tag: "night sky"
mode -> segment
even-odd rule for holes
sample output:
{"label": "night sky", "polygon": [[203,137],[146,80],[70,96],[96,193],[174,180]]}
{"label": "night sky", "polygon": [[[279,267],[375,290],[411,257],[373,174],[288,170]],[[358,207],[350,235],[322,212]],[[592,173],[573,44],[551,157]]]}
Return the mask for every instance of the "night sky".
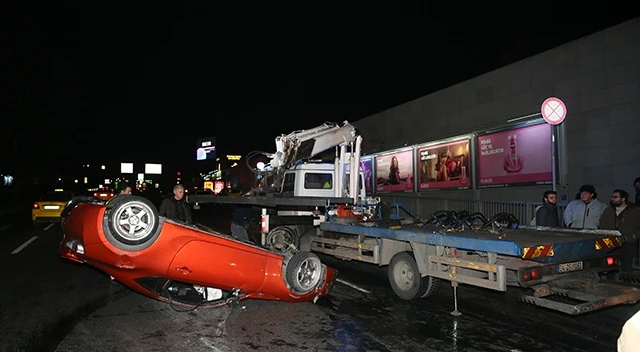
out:
{"label": "night sky", "polygon": [[583,7],[556,6],[549,2],[516,2],[506,7],[484,3],[471,6],[456,2],[446,5],[408,1],[382,6],[369,2],[349,6],[320,3],[298,7],[252,7],[247,3],[234,8],[214,1],[188,5],[159,2],[107,2],[102,6],[47,2],[40,4],[25,2],[0,5],[2,45],[0,125],[4,167],[58,167],[62,164],[132,161],[176,165],[193,162],[195,142],[198,137],[216,136],[219,154],[243,154],[252,150],[273,151],[275,136],[299,129],[315,127],[325,121],[354,121],[637,16],[632,3],[608,1],[605,8],[584,3]]}

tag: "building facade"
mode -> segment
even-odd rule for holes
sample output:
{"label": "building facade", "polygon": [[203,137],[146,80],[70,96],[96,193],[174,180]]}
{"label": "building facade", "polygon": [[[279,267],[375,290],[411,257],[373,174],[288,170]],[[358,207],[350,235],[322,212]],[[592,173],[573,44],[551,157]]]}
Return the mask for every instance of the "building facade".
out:
{"label": "building facade", "polygon": [[[507,130],[526,124],[544,123],[540,115],[542,103],[549,97],[558,97],[566,104],[567,116],[562,123],[550,129],[554,136],[549,157],[553,166],[554,187],[565,201],[572,200],[582,183],[594,184],[603,201],[615,187],[635,193],[632,182],[640,173],[640,17],[593,34],[401,105],[354,122],[363,137],[363,152],[374,159],[374,170],[377,157],[402,148],[412,149],[414,163],[412,172],[405,175],[414,175],[413,190],[376,187],[384,192],[414,192],[419,196],[467,199],[481,199],[539,201],[544,190],[552,187],[551,183],[521,184],[516,187],[482,187],[479,167],[484,167],[479,157],[484,139],[478,139],[488,132]],[[421,187],[421,180],[420,145],[432,143],[442,144],[460,137],[469,138],[471,160],[467,161],[469,182],[468,187],[454,187],[434,191]],[[374,171],[374,192],[377,182],[384,181],[386,176]],[[528,143],[521,148],[539,148],[534,144]],[[378,166],[379,171],[389,169]]]}

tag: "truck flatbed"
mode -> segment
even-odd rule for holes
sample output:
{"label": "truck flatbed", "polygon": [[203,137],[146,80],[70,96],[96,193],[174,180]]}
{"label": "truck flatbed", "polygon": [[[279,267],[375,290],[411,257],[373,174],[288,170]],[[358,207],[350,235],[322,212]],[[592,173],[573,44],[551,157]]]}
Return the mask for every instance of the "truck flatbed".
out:
{"label": "truck flatbed", "polygon": [[507,256],[516,257],[543,263],[553,263],[599,257],[622,245],[622,240],[620,232],[603,230],[577,230],[522,226],[515,230],[508,230],[497,233],[487,230],[467,230],[461,231],[444,229],[435,225],[406,225],[391,228],[379,226],[374,222],[341,223],[337,222],[325,222],[320,224],[320,229],[326,231],[405,241],[477,251],[494,253]]}
{"label": "truck flatbed", "polygon": [[311,197],[305,197],[281,196],[277,195],[271,196],[259,196],[239,197],[227,196],[205,195],[190,195],[188,198],[188,202],[193,204],[198,203],[203,204],[207,203],[224,204],[240,204],[261,206],[265,207],[288,206],[326,206],[329,204],[341,204],[353,202],[353,198],[341,198]]}

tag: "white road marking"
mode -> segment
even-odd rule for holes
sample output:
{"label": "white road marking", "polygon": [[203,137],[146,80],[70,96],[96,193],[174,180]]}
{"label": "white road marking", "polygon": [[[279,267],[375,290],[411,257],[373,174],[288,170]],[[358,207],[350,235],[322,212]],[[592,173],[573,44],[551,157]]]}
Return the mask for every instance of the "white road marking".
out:
{"label": "white road marking", "polygon": [[52,223],[50,224],[44,228],[44,231],[46,231],[52,227],[52,225],[53,227],[55,223]]}
{"label": "white road marking", "polygon": [[371,291],[358,286],[354,284],[338,278],[336,281],[353,288],[359,291],[366,293],[371,293]]}
{"label": "white road marking", "polygon": [[31,243],[37,239],[39,237],[37,236],[33,236],[33,237],[17,248],[12,252],[10,253],[12,254],[16,254],[23,250],[25,248]]}
{"label": "white road marking", "polygon": [[206,337],[202,337],[200,338],[203,343],[212,350],[218,352],[222,352],[221,350],[214,346],[213,342],[207,338]]}

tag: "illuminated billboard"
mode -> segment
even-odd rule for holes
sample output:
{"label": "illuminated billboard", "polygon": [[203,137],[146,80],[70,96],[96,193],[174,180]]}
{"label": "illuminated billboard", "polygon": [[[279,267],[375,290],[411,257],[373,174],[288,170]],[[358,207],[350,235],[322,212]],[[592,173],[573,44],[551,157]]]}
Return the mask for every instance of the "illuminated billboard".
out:
{"label": "illuminated billboard", "polygon": [[218,180],[214,181],[214,190],[213,190],[215,194],[219,194],[224,188],[224,181],[223,181]]}
{"label": "illuminated billboard", "polygon": [[552,184],[552,161],[552,134],[551,125],[545,123],[537,125],[507,130],[478,136],[477,140],[478,188],[521,185]]}
{"label": "illuminated billboard", "polygon": [[196,154],[196,160],[216,160],[216,137],[209,137],[197,139]]}
{"label": "illuminated billboard", "polygon": [[390,153],[385,155],[376,156],[375,160],[376,180],[376,192],[379,193],[404,191],[402,192],[411,192],[414,190],[413,183],[413,172],[414,168],[413,149]]}
{"label": "illuminated billboard", "polygon": [[373,167],[373,159],[371,158],[361,158],[360,165],[363,171],[364,177],[364,185],[366,193],[367,194],[371,194],[373,190],[373,177],[372,179],[373,173],[372,175]]}
{"label": "illuminated billboard", "polygon": [[133,163],[121,163],[121,173],[124,174],[133,174]]}
{"label": "illuminated billboard", "polygon": [[467,137],[467,139],[427,146],[418,148],[419,176],[419,191],[450,189],[467,189],[471,186],[470,175],[470,166],[469,151],[470,141]]}
{"label": "illuminated billboard", "polygon": [[158,175],[162,174],[162,165],[160,164],[156,164],[146,163],[145,166],[145,174],[154,174]]}

